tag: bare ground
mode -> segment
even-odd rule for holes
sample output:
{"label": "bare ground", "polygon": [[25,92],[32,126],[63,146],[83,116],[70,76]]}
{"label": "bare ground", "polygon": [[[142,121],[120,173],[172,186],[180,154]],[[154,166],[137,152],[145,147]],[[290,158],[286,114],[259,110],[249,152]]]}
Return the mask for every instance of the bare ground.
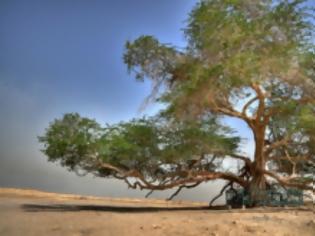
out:
{"label": "bare ground", "polygon": [[287,236],[315,236],[315,211],[312,205],[300,208],[264,208],[240,210],[218,210],[208,209],[205,203],[200,203],[179,201],[169,202],[161,200],[123,199],[104,198],[50,193],[31,190],[11,189],[0,188],[0,236],[10,235],[74,235],[78,236],[101,235],[130,236],[137,235],[207,235],[228,236],[264,235]]}

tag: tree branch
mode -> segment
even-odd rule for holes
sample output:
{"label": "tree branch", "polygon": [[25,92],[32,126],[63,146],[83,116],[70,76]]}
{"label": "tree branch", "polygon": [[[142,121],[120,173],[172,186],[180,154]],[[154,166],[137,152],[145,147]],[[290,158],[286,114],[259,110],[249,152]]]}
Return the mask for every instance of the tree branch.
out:
{"label": "tree branch", "polygon": [[253,98],[248,101],[244,106],[242,110],[242,114],[246,116],[247,116],[246,113],[247,110],[251,104],[255,102],[258,98],[257,96]]}
{"label": "tree branch", "polygon": [[280,185],[285,186],[292,187],[305,190],[312,190],[313,192],[313,186],[308,185],[311,183],[313,182],[311,180],[305,183],[297,183],[291,182],[289,181],[295,179],[290,177],[288,178],[283,178],[279,176],[273,172],[265,170],[264,169],[264,174],[265,174],[271,177],[277,181]]}
{"label": "tree branch", "polygon": [[180,191],[184,188],[192,188],[197,186],[202,182],[198,182],[192,185],[183,185],[178,188],[169,198],[167,198],[168,201],[173,199],[176,195],[178,195]]}
{"label": "tree branch", "polygon": [[[216,179],[223,179],[234,182],[238,183],[242,186],[246,186],[247,182],[242,178],[231,173],[219,172],[199,171],[193,172],[189,175],[184,178],[173,180],[164,184],[154,184],[147,181],[143,175],[137,170],[132,170],[124,171],[110,164],[106,163],[101,163],[100,166],[116,172],[120,175],[120,178],[124,180],[130,188],[136,189],[137,188],[143,189],[158,190],[163,190],[172,188],[178,186],[185,185],[190,183],[203,182]],[[127,179],[131,177],[139,179],[133,183],[132,183]]]}
{"label": "tree branch", "polygon": [[145,198],[148,198],[154,191],[155,190],[150,190],[145,196]]}
{"label": "tree branch", "polygon": [[292,169],[291,176],[292,177],[296,176],[296,162],[293,161],[291,156],[289,154],[287,150],[285,150],[285,154],[287,158],[292,165]]}
{"label": "tree branch", "polygon": [[251,86],[252,88],[256,93],[257,97],[259,101],[258,110],[257,108],[256,117],[256,121],[258,121],[264,116],[265,108],[265,95],[261,89],[258,84],[253,83]]}
{"label": "tree branch", "polygon": [[250,159],[247,157],[241,155],[235,154],[229,154],[230,157],[236,159],[238,159],[244,161],[246,165],[250,167],[252,163],[251,159]]}
{"label": "tree branch", "polygon": [[232,182],[230,182],[224,186],[221,190],[219,194],[217,195],[210,201],[209,206],[213,206],[212,205],[218,198],[222,196],[224,192],[228,187],[232,185]]}
{"label": "tree branch", "polygon": [[284,138],[273,143],[267,147],[266,147],[264,151],[266,156],[267,155],[272,151],[272,150],[282,146],[284,146],[288,145],[288,144],[290,140],[290,136],[289,138],[288,136]]}

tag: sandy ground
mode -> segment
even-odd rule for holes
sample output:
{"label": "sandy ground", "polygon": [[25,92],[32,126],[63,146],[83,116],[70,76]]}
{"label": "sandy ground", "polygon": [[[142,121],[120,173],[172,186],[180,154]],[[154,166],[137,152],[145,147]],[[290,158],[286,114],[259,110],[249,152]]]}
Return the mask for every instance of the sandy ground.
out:
{"label": "sandy ground", "polygon": [[203,235],[232,236],[237,235],[244,236],[248,235],[293,236],[315,236],[315,212],[313,206],[304,207],[297,209],[285,209],[265,208],[240,210],[207,210],[205,203],[184,202],[182,201],[168,202],[161,200],[125,199],[115,199],[39,192],[39,191],[15,189],[0,189],[0,236],[13,235],[74,235],[78,236],[101,235],[130,236],[137,235]]}

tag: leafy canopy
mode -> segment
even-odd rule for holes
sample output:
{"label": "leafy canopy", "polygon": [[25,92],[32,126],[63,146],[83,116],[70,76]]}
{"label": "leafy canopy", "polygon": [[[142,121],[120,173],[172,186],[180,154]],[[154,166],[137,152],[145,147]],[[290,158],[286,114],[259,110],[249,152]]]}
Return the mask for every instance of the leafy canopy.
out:
{"label": "leafy canopy", "polygon": [[[46,131],[45,136],[39,137],[40,142],[44,143],[44,148],[43,152],[49,157],[49,161],[55,162],[57,161],[70,170],[79,173],[92,173],[98,176],[107,177],[111,177],[116,171],[107,171],[101,163],[107,163],[111,165],[119,167],[125,171],[132,170],[137,170],[144,174],[154,178],[157,171],[163,171],[165,165],[175,166],[188,164],[194,159],[198,159],[203,155],[210,153],[221,156],[227,154],[232,153],[237,149],[239,137],[226,136],[232,132],[227,128],[219,126],[214,119],[206,119],[196,122],[179,122],[169,123],[165,119],[156,117],[150,118],[135,119],[130,121],[102,127],[93,120],[81,117],[76,113],[70,113],[65,115],[60,119],[55,120]],[[209,170],[215,166],[208,166]]]}

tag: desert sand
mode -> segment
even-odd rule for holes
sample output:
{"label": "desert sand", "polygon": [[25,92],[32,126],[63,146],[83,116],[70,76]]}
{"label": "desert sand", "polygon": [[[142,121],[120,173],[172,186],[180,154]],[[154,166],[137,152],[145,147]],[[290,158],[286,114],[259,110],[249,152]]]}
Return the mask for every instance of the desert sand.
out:
{"label": "desert sand", "polygon": [[315,213],[313,204],[297,208],[273,208],[237,209],[230,210],[226,209],[208,209],[206,203],[179,201],[149,200],[139,199],[123,199],[105,198],[63,194],[49,193],[31,190],[0,188],[0,236],[27,235],[70,235],[74,236],[107,235],[123,236],[144,235],[191,235],[244,236],[248,235],[293,236],[315,236]]}

